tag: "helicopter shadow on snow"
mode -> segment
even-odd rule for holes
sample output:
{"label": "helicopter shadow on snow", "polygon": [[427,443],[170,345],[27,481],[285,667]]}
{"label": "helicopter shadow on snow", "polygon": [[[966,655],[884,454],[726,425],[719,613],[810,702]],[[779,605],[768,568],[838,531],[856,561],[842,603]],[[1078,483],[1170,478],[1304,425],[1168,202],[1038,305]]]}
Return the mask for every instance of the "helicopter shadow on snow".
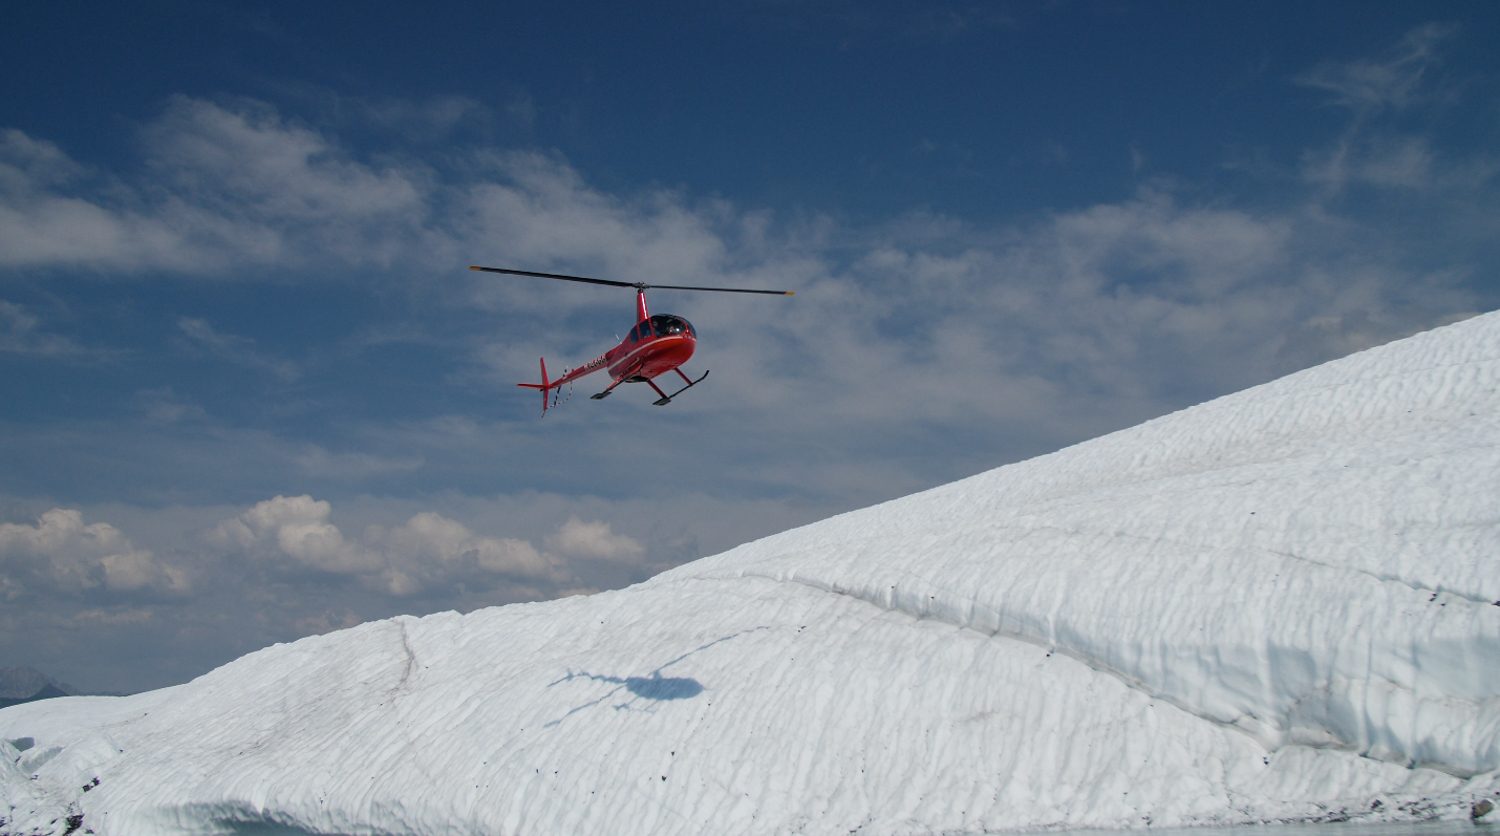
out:
{"label": "helicopter shadow on snow", "polygon": [[[685,653],[667,662],[643,676],[616,676],[569,669],[566,676],[547,684],[549,688],[579,679],[615,685],[604,694],[572,709],[562,716],[545,724],[545,727],[553,727],[580,711],[612,701],[622,691],[629,693],[623,701],[610,706],[617,711],[654,711],[657,703],[698,697],[706,687],[695,678],[663,676],[662,672],[667,668],[716,645],[743,635],[769,628],[759,627],[720,638]],[[638,701],[645,701],[647,705],[637,705]]]}

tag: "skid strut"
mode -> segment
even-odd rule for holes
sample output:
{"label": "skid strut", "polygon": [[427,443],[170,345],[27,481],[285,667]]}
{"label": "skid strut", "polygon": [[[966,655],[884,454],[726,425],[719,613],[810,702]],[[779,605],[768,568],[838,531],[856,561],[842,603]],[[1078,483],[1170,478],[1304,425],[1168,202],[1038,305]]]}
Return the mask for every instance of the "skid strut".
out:
{"label": "skid strut", "polygon": [[605,390],[590,396],[593,399],[597,400],[602,399],[610,395],[613,389],[626,379],[622,377],[612,382]]}
{"label": "skid strut", "polygon": [[689,378],[678,369],[674,369],[674,371],[685,381],[686,385],[670,395],[665,394],[653,381],[649,380],[645,381],[661,396],[653,405],[665,405],[671,402],[673,398],[705,379],[710,373],[706,370],[702,376],[695,380]]}
{"label": "skid strut", "polygon": [[611,394],[612,390],[621,383],[629,381],[642,368],[639,362],[631,371],[623,374],[617,378],[604,390],[591,396],[591,399],[599,400],[604,398]]}

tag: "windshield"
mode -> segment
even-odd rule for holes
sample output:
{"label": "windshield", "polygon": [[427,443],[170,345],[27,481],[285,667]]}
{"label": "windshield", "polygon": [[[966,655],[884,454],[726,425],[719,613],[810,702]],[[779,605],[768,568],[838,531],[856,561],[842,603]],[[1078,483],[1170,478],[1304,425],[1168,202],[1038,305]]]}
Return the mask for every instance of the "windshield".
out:
{"label": "windshield", "polygon": [[686,320],[676,316],[668,315],[658,315],[650,317],[650,324],[657,335],[672,335],[684,333],[695,335],[695,331]]}

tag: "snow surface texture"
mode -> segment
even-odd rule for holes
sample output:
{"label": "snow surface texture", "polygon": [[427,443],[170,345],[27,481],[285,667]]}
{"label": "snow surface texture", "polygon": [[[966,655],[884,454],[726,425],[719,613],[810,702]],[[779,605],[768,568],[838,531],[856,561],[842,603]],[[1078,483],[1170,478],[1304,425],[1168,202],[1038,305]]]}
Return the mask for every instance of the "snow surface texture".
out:
{"label": "snow surface texture", "polygon": [[185,685],[126,698],[62,698],[0,710],[0,833],[64,833],[72,820],[99,834],[209,833],[606,834],[950,833],[1072,827],[1112,828],[1300,820],[1458,818],[1500,789],[1500,314],[1490,314],[1328,364],[1049,455],[758,541],[615,592],[543,603],[377,622],[256,652]]}

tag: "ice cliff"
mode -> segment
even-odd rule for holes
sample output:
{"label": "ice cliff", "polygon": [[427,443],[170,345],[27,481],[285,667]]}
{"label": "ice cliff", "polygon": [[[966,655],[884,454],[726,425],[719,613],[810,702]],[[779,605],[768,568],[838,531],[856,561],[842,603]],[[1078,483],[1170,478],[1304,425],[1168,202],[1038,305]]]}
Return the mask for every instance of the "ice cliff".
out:
{"label": "ice cliff", "polygon": [[613,593],[475,612],[381,621],[256,652],[185,685],[126,698],[62,698],[0,710],[0,833],[64,833],[72,823],[99,834],[270,832],[349,834],[916,834],[1077,827],[1122,828],[1274,821],[1461,817],[1500,790],[1500,313],[1491,314],[1393,343],[1016,465],[758,541]]}

